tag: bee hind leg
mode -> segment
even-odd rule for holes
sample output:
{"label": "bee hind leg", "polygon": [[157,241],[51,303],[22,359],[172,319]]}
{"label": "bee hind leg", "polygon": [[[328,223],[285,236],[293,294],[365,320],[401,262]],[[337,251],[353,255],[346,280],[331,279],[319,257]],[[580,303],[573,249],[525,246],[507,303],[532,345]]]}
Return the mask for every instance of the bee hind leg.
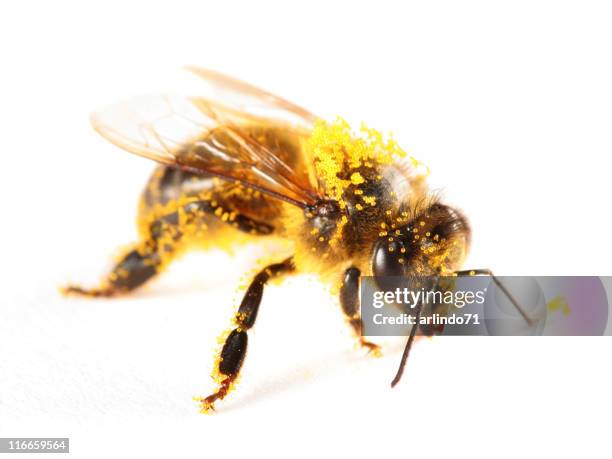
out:
{"label": "bee hind leg", "polygon": [[103,280],[100,286],[88,289],[73,285],[69,285],[61,288],[62,293],[69,295],[72,294],[93,297],[110,297],[130,292],[144,284],[158,273],[160,265],[160,258],[155,248],[151,246],[150,241],[139,244],[121,257],[105,280]]}
{"label": "bee hind leg", "polygon": [[186,230],[194,226],[180,222],[179,214],[195,216],[192,210],[189,214],[184,206],[151,218],[150,223],[143,225],[146,229],[140,241],[120,256],[111,271],[105,278],[98,287],[88,289],[70,285],[61,289],[64,294],[73,294],[91,297],[111,297],[126,294],[140,287],[153,278],[172,260],[180,243],[185,237]]}
{"label": "bee hind leg", "polygon": [[219,386],[214,393],[206,397],[195,397],[194,400],[200,403],[200,412],[207,413],[214,409],[214,403],[226,397],[233,387],[240,371],[247,351],[248,337],[247,331],[252,328],[255,322],[262,299],[265,284],[271,279],[296,270],[291,257],[279,263],[271,264],[256,274],[246,291],[234,320],[234,327],[225,338],[224,342],[213,371],[213,376]]}
{"label": "bee hind leg", "polygon": [[[147,229],[144,237],[121,257],[99,287],[88,289],[77,286],[62,287],[61,291],[66,294],[74,294],[92,297],[110,297],[128,293],[143,285],[162,271],[175,257],[184,241],[196,236],[206,228],[206,222],[212,219],[222,221],[222,213],[218,212],[220,205],[213,205],[209,199],[194,201],[171,208],[165,213],[151,218],[150,224],[144,225]],[[263,222],[256,222],[237,212],[233,221],[224,222],[243,232],[266,235],[273,231],[273,227]],[[232,208],[227,204],[228,209]]]}
{"label": "bee hind leg", "polygon": [[342,310],[347,321],[351,327],[358,340],[358,344],[367,350],[369,354],[377,357],[381,355],[380,346],[366,340],[361,333],[362,331],[362,326],[359,307],[360,303],[359,294],[360,270],[354,267],[350,267],[345,271],[340,293],[340,302]]}

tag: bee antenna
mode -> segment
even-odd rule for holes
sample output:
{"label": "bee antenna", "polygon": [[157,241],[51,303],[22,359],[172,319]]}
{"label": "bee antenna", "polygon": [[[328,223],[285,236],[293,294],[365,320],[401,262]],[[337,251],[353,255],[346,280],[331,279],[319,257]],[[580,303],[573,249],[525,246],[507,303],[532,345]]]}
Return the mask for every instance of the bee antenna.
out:
{"label": "bee antenna", "polygon": [[399,367],[395,376],[391,383],[392,389],[401,380],[413,341],[414,341],[420,318],[422,306],[423,305],[419,304],[416,309],[415,322],[411,329],[408,339],[406,343],[400,363]]}
{"label": "bee antenna", "polygon": [[[486,275],[490,276],[492,280],[510,301],[529,326],[533,326],[536,322],[527,314],[516,299],[493,273],[490,269],[479,269],[477,270],[472,270],[456,271],[455,275]],[[406,343],[397,373],[391,383],[392,389],[400,381],[404,371],[409,354],[411,348],[415,338],[417,329],[419,325],[422,304],[419,304],[416,309],[415,321],[415,325],[412,326],[408,339]]]}

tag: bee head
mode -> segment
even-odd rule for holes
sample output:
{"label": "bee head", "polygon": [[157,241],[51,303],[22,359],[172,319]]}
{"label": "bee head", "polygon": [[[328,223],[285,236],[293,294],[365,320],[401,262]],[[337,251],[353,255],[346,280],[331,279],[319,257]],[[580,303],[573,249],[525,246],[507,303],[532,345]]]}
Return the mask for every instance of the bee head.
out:
{"label": "bee head", "polygon": [[407,223],[394,231],[380,236],[374,244],[372,255],[372,273],[377,279],[389,276],[423,276],[450,273],[458,269],[463,261],[468,250],[470,239],[470,230],[466,219],[456,210],[448,206],[438,203],[433,203],[420,212],[416,213]]}

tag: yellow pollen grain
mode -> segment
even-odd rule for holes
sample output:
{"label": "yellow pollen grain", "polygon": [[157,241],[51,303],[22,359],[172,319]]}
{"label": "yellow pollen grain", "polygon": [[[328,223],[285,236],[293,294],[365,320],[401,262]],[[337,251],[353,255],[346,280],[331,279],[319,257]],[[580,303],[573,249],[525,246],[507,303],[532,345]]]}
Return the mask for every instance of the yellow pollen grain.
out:
{"label": "yellow pollen grain", "polygon": [[350,178],[351,182],[355,185],[359,185],[365,182],[365,180],[361,175],[359,172],[356,172],[352,174]]}
{"label": "yellow pollen grain", "polygon": [[365,196],[362,198],[364,202],[371,205],[371,206],[375,206],[376,204],[376,197],[372,196]]}

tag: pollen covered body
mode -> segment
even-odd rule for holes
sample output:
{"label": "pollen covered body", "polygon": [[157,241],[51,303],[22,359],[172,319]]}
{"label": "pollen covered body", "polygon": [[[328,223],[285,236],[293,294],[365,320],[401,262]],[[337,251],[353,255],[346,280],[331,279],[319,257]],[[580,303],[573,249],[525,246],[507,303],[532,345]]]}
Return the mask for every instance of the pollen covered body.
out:
{"label": "pollen covered body", "polygon": [[197,399],[206,413],[234,387],[247,351],[248,331],[254,326],[266,284],[274,278],[295,273],[314,273],[337,294],[344,316],[362,346],[376,354],[378,347],[361,337],[359,289],[361,275],[376,277],[453,274],[461,265],[469,247],[470,231],[466,220],[458,211],[438,202],[426,187],[427,169],[379,132],[363,126],[356,133],[342,118],[330,123],[321,120],[299,106],[233,78],[205,69],[189,68],[211,88],[214,95],[193,97],[162,95],[128,100],[93,115],[94,128],[118,147],[159,162],[141,197],[138,218],[139,240],[118,258],[114,267],[97,288],[66,287],[65,292],[93,296],[112,296],[128,293],[147,283],[187,249],[216,247],[231,251],[248,242],[282,241],[279,251],[267,255],[274,260],[255,273],[233,318],[231,329],[223,334],[212,374],[218,387],[210,396]]}
{"label": "pollen covered body", "polygon": [[[372,275],[371,261],[373,247],[378,239],[386,237],[389,243],[405,235],[405,225],[421,214],[422,220],[411,230],[412,242],[420,240],[419,250],[427,255],[440,251],[438,260],[428,257],[431,265],[436,264],[443,271],[453,271],[461,262],[469,240],[453,241],[455,247],[450,255],[443,236],[425,221],[429,218],[425,213],[435,202],[426,185],[427,169],[413,158],[409,158],[393,141],[385,141],[379,132],[362,127],[363,138],[356,136],[341,118],[333,123],[318,121],[311,137],[304,142],[297,137],[292,144],[286,136],[283,147],[291,150],[290,158],[304,156],[296,153],[303,148],[310,149],[318,184],[324,191],[325,199],[303,208],[290,205],[238,182],[224,180],[212,174],[186,172],[175,167],[161,166],[156,169],[143,193],[139,215],[140,235],[146,238],[153,232],[166,239],[167,253],[173,256],[189,248],[224,248],[230,251],[244,243],[261,241],[262,236],[281,238],[289,245],[298,271],[316,274],[337,284],[340,280],[339,273],[347,266],[357,266],[363,275]],[[278,148],[277,132],[258,125],[252,130],[271,142],[270,147]],[[416,254],[404,252],[403,263]]]}
{"label": "pollen covered body", "polygon": [[[423,275],[441,272],[451,272],[458,268],[466,254],[469,242],[469,231],[466,221],[455,211],[446,212],[447,207],[437,204],[436,198],[429,192],[426,182],[428,171],[424,165],[404,152],[393,140],[385,140],[379,132],[362,126],[360,134],[355,134],[343,120],[339,119],[335,123],[318,122],[305,147],[312,149],[317,177],[328,198],[305,209],[302,216],[299,209],[289,208],[285,216],[284,226],[297,246],[294,255],[296,265],[300,271],[312,272],[339,285],[339,273],[349,266],[357,267],[363,275],[373,275],[372,261],[378,240],[386,241],[391,252],[400,241],[403,246],[398,248],[398,263],[413,267],[415,272]],[[448,224],[453,224],[452,239],[448,233]],[[418,224],[410,226],[418,218]]]}

